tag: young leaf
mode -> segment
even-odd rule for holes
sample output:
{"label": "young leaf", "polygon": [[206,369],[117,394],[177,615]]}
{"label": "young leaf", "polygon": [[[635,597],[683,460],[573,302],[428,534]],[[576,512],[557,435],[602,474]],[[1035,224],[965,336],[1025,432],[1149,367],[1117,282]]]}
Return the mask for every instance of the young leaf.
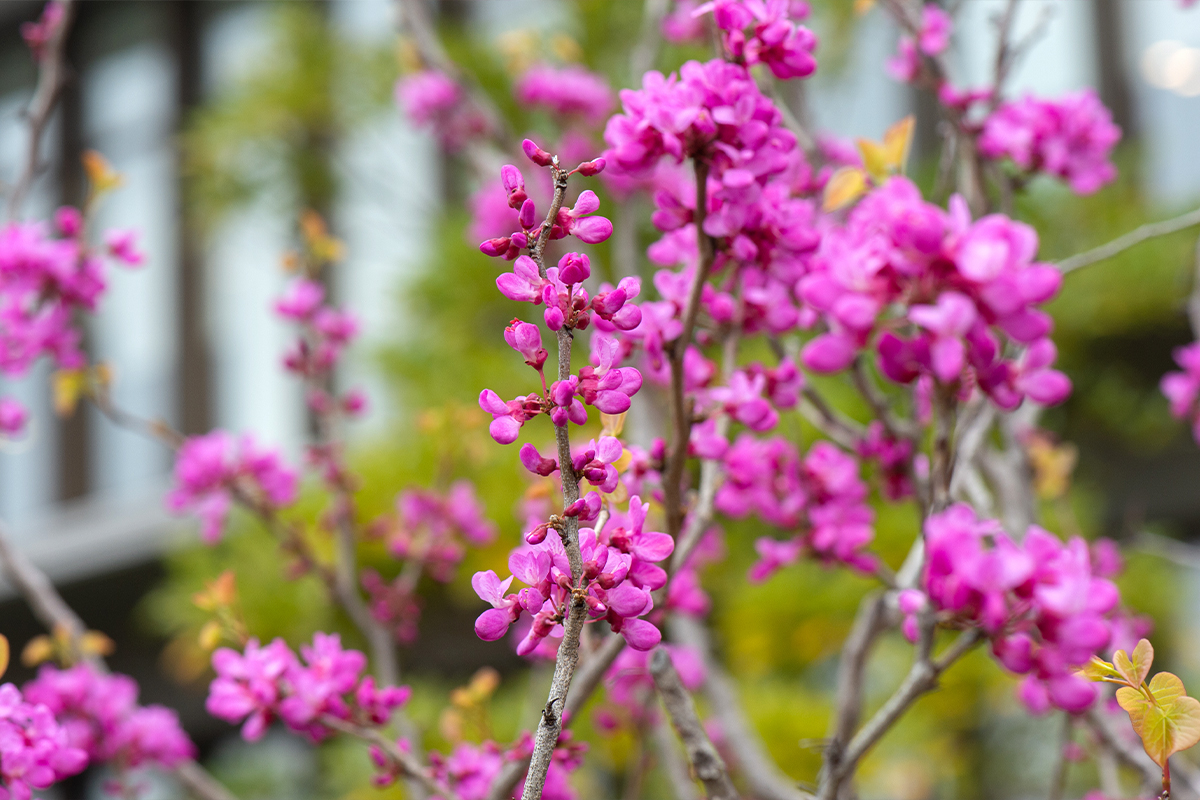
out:
{"label": "young leaf", "polygon": [[883,139],[883,147],[889,168],[894,172],[903,172],[908,158],[915,129],[915,118],[912,114],[891,126],[885,133]]}
{"label": "young leaf", "polygon": [[1161,767],[1165,767],[1168,759],[1172,754],[1191,747],[1200,741],[1200,701],[1187,696],[1182,682],[1176,675],[1164,672],[1154,676],[1148,687],[1152,700],[1143,691],[1128,687],[1118,689],[1116,695],[1119,705],[1128,712],[1134,729],[1141,739],[1148,755]]}
{"label": "young leaf", "polygon": [[827,212],[833,211],[843,207],[854,201],[866,191],[867,186],[864,172],[856,167],[843,167],[836,171],[830,178],[825,190],[823,210]]}
{"label": "young leaf", "polygon": [[1133,687],[1140,687],[1148,675],[1153,662],[1154,653],[1151,644],[1145,639],[1141,639],[1133,651],[1131,656],[1120,650],[1114,654],[1113,665],[1117,673]]}
{"label": "young leaf", "polygon": [[1104,681],[1117,677],[1118,673],[1114,665],[1101,659],[1100,657],[1093,655],[1089,662],[1080,668],[1079,672],[1086,678],[1093,681]]}
{"label": "young leaf", "polygon": [[10,646],[6,637],[0,634],[0,677],[6,672],[10,659]]}

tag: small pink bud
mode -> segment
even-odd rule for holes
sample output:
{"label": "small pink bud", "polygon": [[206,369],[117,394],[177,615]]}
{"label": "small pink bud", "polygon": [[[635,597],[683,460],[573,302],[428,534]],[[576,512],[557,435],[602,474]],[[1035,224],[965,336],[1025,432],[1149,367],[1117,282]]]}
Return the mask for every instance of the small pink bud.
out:
{"label": "small pink bud", "polygon": [[601,157],[587,162],[583,162],[577,169],[580,174],[587,177],[595,176],[603,171],[606,165],[606,160]]}
{"label": "small pink bud", "polygon": [[535,164],[543,167],[550,166],[553,162],[553,156],[548,152],[540,148],[531,139],[525,139],[522,143],[522,148],[525,155]]}

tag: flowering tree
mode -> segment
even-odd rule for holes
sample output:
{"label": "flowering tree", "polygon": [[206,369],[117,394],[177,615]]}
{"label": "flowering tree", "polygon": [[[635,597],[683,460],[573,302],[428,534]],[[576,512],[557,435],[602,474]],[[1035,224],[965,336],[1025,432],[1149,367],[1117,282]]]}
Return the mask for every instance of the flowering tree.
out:
{"label": "flowering tree", "polygon": [[[401,492],[394,515],[362,521],[343,428],[366,409],[366,395],[338,384],[338,363],[359,329],[352,313],[330,302],[326,280],[342,249],[315,215],[306,216],[292,281],[273,309],[296,333],[282,366],[303,383],[314,430],[305,464],[326,508],[314,532],[294,512],[301,473],[251,435],[217,431],[189,438],[113,404],[109,370],[84,351],[78,319],[101,301],[107,264],[138,268],[144,260],[130,231],[93,235],[90,211],[118,179],[96,153],[84,157],[92,191],[83,209],[61,208],[50,222],[19,219],[63,74],[62,45],[74,14],[71,0],[56,0],[23,32],[40,67],[24,171],[12,187],[0,243],[0,370],[18,376],[43,356],[56,363],[55,394],[64,411],[86,398],[114,422],[158,439],[177,454],[170,509],[199,517],[204,541],[220,541],[234,505],[249,511],[273,534],[292,573],[314,575],[367,641],[369,653],[344,648],[338,635],[317,632],[311,643],[260,642],[238,614],[231,575],[196,598],[214,616],[204,635],[214,648],[208,711],[255,741],[275,722],[312,741],[351,736],[368,746],[380,786],[403,780],[412,795],[450,800],[573,798],[570,777],[587,752],[569,725],[602,685],[609,715],[678,734],[685,762],[671,745],[661,750],[677,796],[777,800],[853,798],[855,773],[865,756],[962,656],[980,645],[1019,680],[1018,697],[1033,715],[1059,709],[1093,732],[1099,750],[1136,770],[1144,789],[1172,793],[1169,756],[1200,741],[1200,706],[1170,672],[1150,676],[1149,622],[1127,611],[1112,580],[1122,562],[1113,542],[1062,538],[1038,525],[1030,455],[1044,439],[1037,416],[1070,395],[1071,380],[1058,369],[1047,302],[1062,290],[1065,276],[1148,238],[1200,223],[1197,212],[1138,230],[1057,264],[1038,261],[1038,232],[1014,218],[1013,198],[1039,174],[1091,194],[1116,176],[1109,156],[1121,133],[1091,90],[1054,99],[1008,96],[1007,77],[1030,41],[1012,41],[1013,1],[998,19],[996,74],[983,88],[956,85],[946,57],[955,22],[940,6],[890,0],[864,13],[889,13],[903,33],[889,73],[937,97],[944,140],[937,185],[929,199],[904,173],[915,124],[902,119],[878,142],[843,143],[810,131],[781,99],[784,82],[803,80],[819,68],[806,3],[790,0],[647,3],[644,31],[631,53],[642,87],[614,94],[605,79],[577,65],[531,64],[513,85],[515,102],[553,117],[558,138],[515,143],[490,99],[446,55],[420,2],[403,2],[404,29],[422,64],[397,84],[396,98],[409,118],[481,170],[470,229],[515,317],[500,335],[530,369],[528,391],[511,399],[483,386],[478,398],[498,447],[521,443],[513,455],[546,491],[529,493],[506,576],[481,570],[470,581],[485,607],[474,625],[477,637],[554,668],[538,726],[509,744],[462,742],[452,753],[424,752],[421,731],[407,718],[395,647],[416,638],[420,576],[448,582],[466,551],[498,537],[469,483]],[[702,567],[723,557],[720,520],[753,519],[763,532],[748,580],[763,581],[803,558],[874,581],[842,649],[829,734],[813,794],[792,783],[766,754],[710,644]],[[199,797],[231,797],[193,761],[194,748],[170,709],[138,705],[135,682],[105,669],[106,638],[84,626],[42,574],[0,537],[0,564],[51,632],[25,653],[46,662],[30,684],[0,686],[0,797],[23,798],[93,764],[110,764],[121,778],[145,764],[172,769]],[[651,201],[653,289],[641,285],[637,248],[600,270],[598,245],[622,232],[602,211],[599,189],[627,209],[638,196]],[[891,629],[911,642],[912,664],[890,697],[864,721],[864,681],[874,645]],[[1173,415],[1200,427],[1200,343],[1176,353],[1181,370],[1162,379]],[[877,500],[917,509],[906,558],[893,564],[872,549]],[[665,75],[650,68],[658,40],[712,42],[715,54]],[[392,581],[360,566],[359,545],[379,534],[401,567]],[[842,411],[820,388],[841,383],[870,411],[866,420]],[[0,401],[0,429],[19,437],[28,413],[9,397]],[[820,433],[807,447],[785,433],[785,420],[799,416]],[[491,690],[485,674],[454,700],[460,712]],[[712,718],[702,721],[691,693],[704,693]],[[1106,682],[1129,723],[1109,708]]]}

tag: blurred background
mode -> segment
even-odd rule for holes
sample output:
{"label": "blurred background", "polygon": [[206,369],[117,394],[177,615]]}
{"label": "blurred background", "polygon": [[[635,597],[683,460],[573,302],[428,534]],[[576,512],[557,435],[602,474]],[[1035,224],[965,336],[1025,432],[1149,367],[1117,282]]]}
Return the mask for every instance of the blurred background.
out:
{"label": "blurred background", "polygon": [[[195,434],[215,427],[255,432],[299,462],[308,428],[301,387],[277,367],[289,332],[268,310],[285,282],[282,256],[296,245],[299,214],[315,208],[346,246],[333,291],[365,324],[344,380],[368,388],[371,414],[354,428],[355,462],[365,478],[363,513],[384,513],[399,489],[473,478],[502,534],[495,548],[470,554],[454,583],[424,586],[420,639],[402,650],[407,679],[418,687],[413,713],[444,747],[458,735],[437,721],[448,692],[489,662],[505,676],[492,701],[488,728],[503,742],[528,724],[548,676],[472,634],[478,603],[466,582],[472,570],[500,564],[518,533],[518,502],[527,485],[513,457],[492,445],[474,401],[481,387],[520,391],[522,377],[498,335],[513,310],[492,288],[496,269],[467,239],[468,203],[479,176],[404,119],[392,99],[393,82],[414,64],[388,0],[325,2],[91,2],[83,2],[66,46],[72,76],[47,136],[50,162],[25,210],[33,218],[83,198],[82,149],[98,149],[125,178],[99,211],[99,225],[137,228],[148,256],[146,268],[119,272],[88,333],[92,357],[113,365],[119,404]],[[23,549],[56,580],[89,625],[117,640],[113,667],[139,678],[144,700],[177,707],[213,770],[243,798],[375,797],[365,753],[355,746],[311,747],[281,733],[251,747],[201,709],[208,676],[192,594],[225,569],[234,569],[251,633],[297,642],[317,629],[350,629],[324,603],[312,579],[287,580],[269,536],[243,520],[220,547],[202,549],[191,526],[168,515],[161,500],[172,468],[169,453],[85,409],[64,420],[53,413],[48,368],[2,388],[34,410],[32,435],[0,452],[0,513]],[[1155,646],[1190,686],[1200,679],[1200,554],[1186,544],[1200,537],[1200,453],[1156,389],[1174,347],[1192,340],[1183,308],[1198,265],[1194,230],[1157,240],[1070,277],[1054,309],[1064,368],[1075,380],[1076,394],[1046,420],[1079,464],[1065,490],[1045,490],[1045,523],[1060,533],[1113,537],[1129,548],[1125,600],[1156,619]],[[1094,85],[1124,131],[1117,183],[1086,199],[1036,181],[1018,208],[1042,235],[1043,258],[1061,258],[1200,203],[1200,11],[1183,11],[1174,0],[1024,0],[1016,30],[1041,36],[1012,81],[1013,91],[1053,96]],[[809,565],[791,568],[764,586],[746,586],[755,526],[729,525],[726,558],[706,575],[722,655],[736,670],[753,719],[784,769],[801,781],[815,777],[837,653],[866,582]],[[1050,780],[1062,721],[1031,719],[1014,703],[1011,680],[976,653],[871,757],[864,772],[864,797],[1042,797]],[[630,86],[629,48],[641,26],[643,4],[632,0],[430,1],[452,55],[492,94],[513,132],[545,129],[512,101],[511,80],[532,60],[581,61],[619,87]],[[879,9],[858,18],[844,0],[815,0],[811,26],[821,35],[820,70],[804,87],[813,128],[841,136],[876,137],[907,112],[918,115],[915,177],[932,182],[937,109],[884,73],[898,33]],[[22,116],[37,76],[18,27],[39,15],[40,2],[0,2],[0,176],[11,181],[26,132]],[[952,57],[964,85],[984,83],[993,58],[993,19],[1003,2],[960,2]],[[587,798],[620,795],[634,739],[619,731],[593,740]],[[913,510],[880,509],[880,551],[901,558],[916,528]],[[0,616],[16,649],[40,631],[6,586]],[[906,652],[898,640],[882,648],[872,698],[883,697]],[[656,65],[666,71],[706,51],[667,45]],[[102,775],[66,783],[63,796],[99,796]],[[1083,765],[1069,774],[1068,797],[1095,785],[1095,772]],[[639,254],[653,238],[646,208],[642,212]],[[652,775],[641,796],[666,796]]]}

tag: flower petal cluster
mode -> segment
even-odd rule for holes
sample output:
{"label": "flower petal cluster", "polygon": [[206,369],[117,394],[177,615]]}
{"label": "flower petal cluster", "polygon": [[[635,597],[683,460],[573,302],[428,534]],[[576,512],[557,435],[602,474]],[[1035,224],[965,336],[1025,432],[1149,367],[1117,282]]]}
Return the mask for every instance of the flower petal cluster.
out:
{"label": "flower petal cluster", "polygon": [[[533,247],[539,238],[544,217],[538,215],[537,202],[526,194],[524,176],[516,166],[506,164],[500,172],[510,207],[517,210],[517,230],[509,235],[490,238],[479,244],[480,251],[486,255],[512,261],[517,259],[523,249]],[[546,234],[550,242],[570,235],[587,244],[598,244],[608,239],[614,230],[611,221],[602,216],[594,216],[600,205],[599,198],[592,190],[584,190],[571,207],[560,207]],[[536,165],[547,166],[552,163],[552,157],[527,138],[525,150]],[[594,176],[604,170],[607,162],[605,158],[598,158],[581,164],[572,171]]]}
{"label": "flower petal cluster", "polygon": [[[107,288],[106,261],[87,247],[82,214],[71,206],[56,211],[53,226],[43,222],[13,222],[0,227],[0,375],[21,378],[40,357],[47,356],[61,369],[81,369],[88,361],[80,346],[83,336],[75,317],[80,312],[94,312]],[[137,266],[145,259],[136,247],[136,235],[129,231],[109,231],[108,256],[120,265]],[[15,401],[6,398],[0,428],[9,436],[20,431],[27,416]],[[58,4],[48,4],[39,25],[56,26],[52,11]]]}
{"label": "flower petal cluster", "polygon": [[[507,749],[490,740],[481,743],[459,742],[448,756],[436,751],[429,754],[431,776],[447,794],[462,800],[484,800],[489,797],[492,786],[506,765],[511,762],[528,763],[533,751],[533,737],[527,731]],[[545,800],[574,800],[577,796],[569,782],[570,773],[582,766],[582,758],[587,749],[586,743],[573,741],[573,734],[564,727],[555,745],[541,797]],[[373,782],[379,786],[388,786],[398,778],[393,766],[382,751],[373,746],[372,757],[378,770]],[[515,788],[514,797],[520,797],[524,784],[524,777]],[[442,795],[435,795],[433,800],[441,800]],[[403,748],[407,743],[402,741],[397,744]]]}
{"label": "flower petal cluster", "polygon": [[206,707],[211,715],[235,724],[244,722],[241,735],[248,741],[259,740],[274,719],[280,719],[290,729],[319,742],[333,732],[319,721],[326,715],[364,725],[384,725],[394,710],[407,702],[410,692],[408,686],[377,688],[371,676],[360,677],[368,660],[360,651],[342,649],[339,635],[317,632],[311,645],[302,646],[300,657],[280,638],[263,647],[255,638],[248,641],[243,652],[224,647],[214,652],[212,662],[216,676],[210,686]]}
{"label": "flower petal cluster", "polygon": [[58,781],[80,772],[88,765],[88,755],[84,750],[72,744],[67,732],[56,720],[51,710],[43,704],[28,699],[11,683],[0,685],[0,797],[4,800],[30,800],[33,791],[45,789]]}
{"label": "flower petal cluster", "polygon": [[1166,373],[1160,383],[1160,389],[1169,401],[1171,414],[1175,418],[1191,423],[1194,438],[1200,444],[1200,406],[1197,401],[1200,397],[1200,341],[1174,350],[1174,359],[1182,370]]}
{"label": "flower petal cluster", "polygon": [[521,103],[532,106],[539,106],[564,117],[577,116],[589,125],[600,125],[615,106],[615,95],[605,78],[578,65],[557,68],[541,62],[532,66],[519,78],[514,88],[515,97]]}
{"label": "flower petal cluster", "polygon": [[[796,283],[796,292],[809,307],[819,313],[828,330],[810,341],[801,353],[804,365],[815,372],[832,373],[847,368],[863,350],[874,345],[883,375],[904,385],[926,375],[952,391],[969,392],[977,387],[1002,409],[1013,409],[1027,397],[1046,406],[1062,402],[1070,393],[1070,380],[1052,367],[1057,351],[1048,337],[1053,325],[1049,315],[1037,307],[1054,297],[1061,284],[1061,273],[1051,265],[1035,262],[1038,238],[1033,228],[996,213],[972,222],[963,200],[952,197],[949,213],[923,200],[915,184],[896,176],[871,193],[851,212],[845,226],[827,230],[811,263],[811,272]],[[1018,357],[1007,357],[1006,350],[1020,348]]]}
{"label": "flower petal cluster", "polygon": [[1118,589],[1106,576],[1110,571],[1095,566],[1086,541],[1076,537],[1065,543],[1039,526],[1031,526],[1020,543],[1013,541],[995,520],[979,519],[970,505],[958,504],[928,518],[924,527],[927,552],[923,589],[934,609],[951,616],[956,622],[977,626],[991,639],[993,655],[1010,671],[1026,676],[1019,688],[1020,699],[1037,714],[1053,706],[1075,714],[1084,710],[1097,698],[1096,685],[1075,672],[1109,644],[1113,633],[1111,621],[1120,601]]}
{"label": "flower petal cluster", "polygon": [[178,450],[174,471],[176,486],[167,496],[167,505],[173,512],[195,512],[202,520],[202,539],[211,544],[220,539],[235,492],[243,492],[256,502],[274,510],[287,506],[296,500],[298,478],[297,473],[285,464],[277,451],[260,447],[249,434],[236,439],[231,433],[218,430],[205,435],[188,438]]}
{"label": "flower petal cluster", "polygon": [[827,441],[814,444],[802,461],[793,443],[781,438],[759,439],[744,433],[730,446],[723,459],[727,477],[717,493],[714,505],[718,511],[736,519],[755,514],[765,522],[785,530],[797,531],[793,538],[784,542],[765,536],[755,544],[761,558],[751,571],[751,580],[765,580],[774,572],[808,554],[827,563],[842,563],[869,573],[877,567],[875,558],[863,550],[874,537],[872,508],[867,504],[867,486],[860,478],[857,460]]}
{"label": "flower petal cluster", "polygon": [[324,285],[310,278],[302,277],[292,281],[274,305],[274,311],[279,317],[299,326],[299,334],[284,356],[283,364],[286,370],[305,380],[309,387],[306,398],[309,407],[318,414],[341,413],[354,417],[363,410],[365,399],[360,390],[351,390],[339,397],[332,396],[324,389],[349,344],[359,335],[359,323],[352,313],[332,307],[327,303]]}
{"label": "flower petal cluster", "polygon": [[909,36],[902,36],[898,43],[898,53],[886,63],[888,72],[893,78],[903,82],[914,82],[921,72],[921,56],[938,56],[945,52],[948,47],[953,28],[953,23],[950,15],[936,4],[927,3],[921,13],[921,26],[916,40]]}
{"label": "flower petal cluster", "polygon": [[374,569],[364,570],[360,576],[361,584],[368,594],[371,613],[379,621],[388,625],[401,643],[411,643],[416,639],[421,610],[415,583],[406,572],[419,567],[419,573],[444,584],[452,580],[457,566],[465,556],[467,545],[485,546],[495,540],[497,527],[488,519],[471,483],[464,480],[455,483],[445,492],[415,488],[406,489],[397,496],[394,513],[376,519],[370,526],[371,533],[384,539],[391,555],[405,562],[405,566],[393,580],[387,581]]}
{"label": "flower petal cluster", "polygon": [[195,747],[182,729],[176,712],[160,705],[142,706],[137,703],[138,688],[132,677],[102,673],[90,664],[82,663],[67,669],[59,669],[51,665],[43,665],[35,679],[24,686],[23,692],[28,702],[40,704],[49,709],[65,732],[70,745],[86,753],[87,760],[93,764],[108,762],[131,768],[148,765],[171,769],[196,755]]}
{"label": "flower petal cluster", "polygon": [[[606,622],[614,632],[622,634],[631,647],[640,650],[652,649],[662,638],[657,626],[643,618],[654,609],[651,592],[666,585],[667,572],[657,565],[674,550],[674,541],[667,534],[643,530],[649,505],[636,496],[630,499],[628,512],[615,511],[600,535],[590,528],[579,530],[579,542],[584,564],[583,587],[588,610],[588,622]],[[516,648],[519,655],[531,655],[549,635],[561,636],[561,623],[567,613],[577,577],[572,574],[560,536],[543,534],[513,551],[508,561],[512,576],[502,582],[494,571],[477,572],[471,582],[479,597],[493,606],[478,617],[475,627],[477,635],[488,642],[500,639],[525,612],[532,618],[531,626]],[[509,594],[514,578],[528,587]]]}
{"label": "flower petal cluster", "polygon": [[1121,136],[1121,129],[1112,122],[1111,113],[1100,101],[1095,91],[1089,88],[1065,95],[1057,100],[1046,100],[1029,95],[1003,104],[985,120],[979,143],[980,154],[993,159],[1009,158],[1023,171],[1029,173],[1041,172],[1061,178],[1078,194],[1091,194],[1115,178],[1117,170],[1110,160],[1111,153]]}
{"label": "flower petal cluster", "polygon": [[816,70],[817,62],[812,54],[818,43],[816,35],[794,20],[807,18],[809,11],[808,3],[795,0],[714,0],[698,7],[694,13],[701,14],[711,11],[717,28],[721,31],[723,44],[732,61],[751,66],[762,62],[779,80],[807,77]]}
{"label": "flower petal cluster", "polygon": [[461,86],[446,74],[436,70],[426,69],[406,76],[397,81],[394,92],[396,103],[416,126],[431,129],[443,148],[451,152],[461,150],[470,139],[489,134],[492,127],[488,119],[470,102]]}

